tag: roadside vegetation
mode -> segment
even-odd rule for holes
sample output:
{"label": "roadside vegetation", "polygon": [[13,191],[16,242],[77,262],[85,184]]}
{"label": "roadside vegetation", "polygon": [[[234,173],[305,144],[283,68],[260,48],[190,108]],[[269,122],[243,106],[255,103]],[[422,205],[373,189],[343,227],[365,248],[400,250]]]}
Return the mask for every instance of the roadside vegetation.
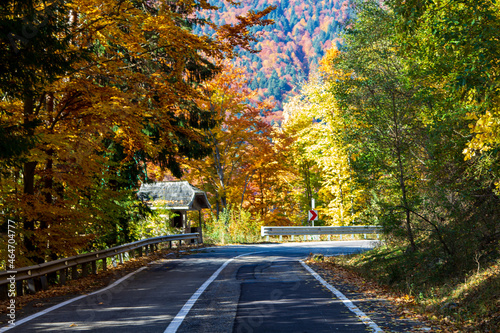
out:
{"label": "roadside vegetation", "polygon": [[410,254],[406,253],[404,247],[390,246],[383,246],[365,253],[347,256],[331,257],[326,259],[326,263],[330,263],[329,269],[336,270],[340,267],[356,273],[364,279],[385,287],[398,297],[394,298],[399,303],[421,315],[429,321],[437,325],[447,332],[497,332],[500,325],[500,261],[496,259],[477,256],[467,264],[461,261],[456,261],[438,256],[429,251],[421,251]]}
{"label": "roadside vegetation", "polygon": [[333,261],[410,297],[416,308],[449,324],[457,331],[498,332],[500,298],[499,269],[500,247],[500,116],[499,111],[500,85],[499,68],[500,42],[496,33],[500,27],[499,6],[497,2],[468,0],[427,2],[390,0],[381,5],[378,1],[354,1],[356,16],[344,31],[344,46],[326,56],[318,91],[328,90],[334,95],[335,113],[343,126],[340,136],[346,143],[350,175],[345,198],[356,188],[359,192],[343,206],[358,214],[355,221],[383,225],[385,233],[384,246],[364,254],[338,258]]}

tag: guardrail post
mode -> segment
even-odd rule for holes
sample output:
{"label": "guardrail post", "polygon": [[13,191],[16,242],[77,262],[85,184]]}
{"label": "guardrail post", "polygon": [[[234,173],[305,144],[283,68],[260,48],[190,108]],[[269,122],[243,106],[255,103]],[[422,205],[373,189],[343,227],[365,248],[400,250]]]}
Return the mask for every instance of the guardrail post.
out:
{"label": "guardrail post", "polygon": [[24,295],[23,282],[24,281],[16,281],[16,296],[22,296]]}
{"label": "guardrail post", "polygon": [[119,253],[118,256],[119,263],[123,265],[123,253]]}
{"label": "guardrail post", "polygon": [[29,292],[32,293],[36,293],[37,290],[35,280],[34,278],[31,278],[27,280],[27,287]]}
{"label": "guardrail post", "polygon": [[107,258],[103,258],[102,261],[103,271],[107,271]]}
{"label": "guardrail post", "polygon": [[59,284],[61,285],[65,285],[66,283],[67,268],[65,268],[58,271],[59,277]]}
{"label": "guardrail post", "polygon": [[150,252],[153,253],[155,252],[154,245],[152,244],[150,244],[149,249],[150,247]]}
{"label": "guardrail post", "polygon": [[2,284],[4,285],[0,285],[0,300],[7,300],[9,298],[8,295],[8,284]]}
{"label": "guardrail post", "polygon": [[138,248],[139,256],[140,257],[144,256],[143,255],[143,252],[142,247],[140,247]]}
{"label": "guardrail post", "polygon": [[42,275],[40,278],[41,286],[42,290],[47,290],[48,288],[48,280],[46,275]]}
{"label": "guardrail post", "polygon": [[169,249],[172,249],[172,241],[169,241]]}
{"label": "guardrail post", "polygon": [[95,260],[91,262],[91,264],[92,274],[97,275],[97,261]]}
{"label": "guardrail post", "polygon": [[72,280],[76,280],[78,277],[78,273],[77,266],[79,265],[75,265],[71,267],[71,278]]}
{"label": "guardrail post", "polygon": [[82,277],[84,277],[88,276],[88,267],[87,263],[82,263]]}

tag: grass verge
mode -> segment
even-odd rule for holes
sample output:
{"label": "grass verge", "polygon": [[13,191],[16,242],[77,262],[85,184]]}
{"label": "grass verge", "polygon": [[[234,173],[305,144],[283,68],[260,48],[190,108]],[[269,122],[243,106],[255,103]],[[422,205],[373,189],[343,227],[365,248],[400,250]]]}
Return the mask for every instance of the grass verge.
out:
{"label": "grass verge", "polygon": [[340,267],[356,273],[366,279],[388,288],[393,292],[402,294],[407,304],[415,311],[426,317],[426,319],[440,326],[447,332],[499,332],[500,322],[500,260],[496,259],[478,266],[473,270],[466,271],[458,269],[459,265],[453,261],[431,256],[426,252],[408,253],[402,248],[379,247],[371,251],[360,254],[328,258],[334,264]]}

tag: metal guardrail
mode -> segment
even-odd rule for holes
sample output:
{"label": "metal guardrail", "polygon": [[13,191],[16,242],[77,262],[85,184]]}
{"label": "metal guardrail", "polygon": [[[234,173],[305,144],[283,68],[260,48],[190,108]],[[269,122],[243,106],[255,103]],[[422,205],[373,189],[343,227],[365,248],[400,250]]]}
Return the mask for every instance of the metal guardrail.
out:
{"label": "metal guardrail", "polygon": [[349,234],[378,234],[382,232],[382,227],[378,226],[346,226],[334,227],[330,226],[312,227],[267,227],[263,226],[261,229],[261,236],[284,236],[289,235],[293,236],[298,235],[330,235],[334,234],[338,235]]}
{"label": "metal guardrail", "polygon": [[[37,291],[34,285],[33,279],[41,278],[41,289],[46,289],[47,281],[47,274],[55,273],[59,272],[59,280],[64,284],[66,280],[67,269],[72,267],[72,278],[78,278],[77,267],[80,264],[82,268],[82,275],[86,275],[87,264],[91,264],[93,273],[97,273],[97,267],[96,262],[103,259],[103,269],[106,270],[107,266],[107,258],[118,256],[121,263],[123,259],[122,253],[138,250],[140,255],[142,255],[142,249],[145,248],[146,254],[148,253],[148,246],[153,253],[154,246],[160,243],[167,242],[187,240],[194,240],[198,242],[200,238],[199,233],[188,233],[190,234],[169,235],[150,238],[95,252],[88,253],[48,262],[36,265],[18,268],[14,270],[0,271],[0,290],[5,289],[6,285],[12,281],[11,277],[15,275],[16,287],[18,295],[23,293],[22,281],[27,280],[32,280],[29,289],[34,292]],[[1,300],[3,295],[0,295]]]}

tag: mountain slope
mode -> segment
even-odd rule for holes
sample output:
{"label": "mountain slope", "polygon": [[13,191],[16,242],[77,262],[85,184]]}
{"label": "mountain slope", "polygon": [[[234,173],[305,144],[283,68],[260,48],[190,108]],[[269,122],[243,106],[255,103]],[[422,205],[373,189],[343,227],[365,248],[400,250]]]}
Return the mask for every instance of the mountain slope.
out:
{"label": "mountain slope", "polygon": [[257,11],[274,4],[277,8],[266,17],[273,19],[275,24],[263,27],[256,27],[251,31],[257,36],[258,42],[253,46],[261,52],[254,54],[241,51],[241,56],[234,60],[238,65],[246,68],[253,77],[250,86],[253,90],[257,88],[261,97],[272,97],[277,101],[276,116],[280,117],[281,104],[285,99],[287,94],[294,90],[308,75],[311,70],[316,66],[326,50],[340,41],[338,36],[343,24],[350,16],[350,11],[347,0],[325,0],[321,1],[309,0],[242,0],[240,6],[236,8],[220,0],[209,1],[220,9],[211,15],[211,19],[218,24],[225,24],[236,23],[236,16],[252,10]]}

